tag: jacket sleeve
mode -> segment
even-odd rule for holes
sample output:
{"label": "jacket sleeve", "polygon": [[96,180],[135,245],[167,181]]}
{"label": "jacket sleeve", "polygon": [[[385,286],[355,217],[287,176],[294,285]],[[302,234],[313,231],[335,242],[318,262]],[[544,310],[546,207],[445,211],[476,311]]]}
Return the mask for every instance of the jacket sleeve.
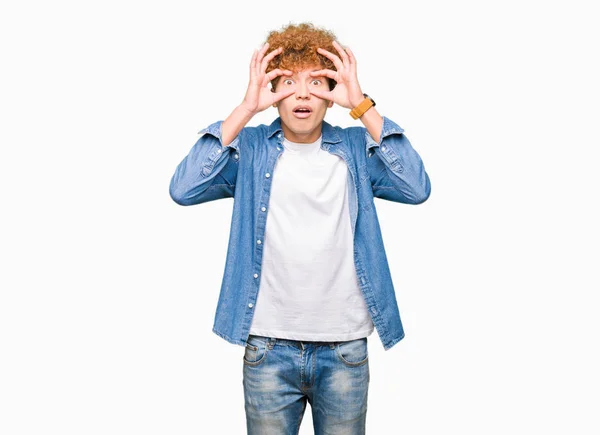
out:
{"label": "jacket sleeve", "polygon": [[371,135],[366,130],[367,165],[374,196],[380,198],[396,202],[412,204],[419,204],[427,200],[430,194],[430,180],[419,155],[412,147],[407,137],[403,134],[404,130],[388,118],[383,117],[384,121],[381,136],[379,143],[375,142]]}
{"label": "jacket sleeve", "polygon": [[201,136],[185,158],[178,165],[171,179],[169,191],[171,198],[179,205],[192,205],[229,197],[233,197],[237,176],[239,157],[239,148],[241,132],[227,147],[222,147],[221,136],[222,121],[218,121],[199,132]]}

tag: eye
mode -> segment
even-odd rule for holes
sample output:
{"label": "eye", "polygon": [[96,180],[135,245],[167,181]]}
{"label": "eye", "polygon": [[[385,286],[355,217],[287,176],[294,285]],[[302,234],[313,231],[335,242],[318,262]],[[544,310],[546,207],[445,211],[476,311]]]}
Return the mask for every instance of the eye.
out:
{"label": "eye", "polygon": [[311,80],[313,81],[311,82],[313,86],[319,86],[322,82],[322,81],[318,79],[313,79],[315,80]]}
{"label": "eye", "polygon": [[285,79],[284,82],[284,84],[289,85],[290,85],[294,84],[293,80],[289,79]]}

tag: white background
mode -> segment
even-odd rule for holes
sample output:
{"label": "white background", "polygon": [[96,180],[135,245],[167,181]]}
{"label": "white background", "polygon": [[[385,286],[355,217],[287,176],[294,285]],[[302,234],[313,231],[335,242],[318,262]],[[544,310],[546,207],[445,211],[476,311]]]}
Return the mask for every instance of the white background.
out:
{"label": "white background", "polygon": [[[307,20],[330,29],[357,55],[361,88],[375,98],[379,111],[400,124],[423,159],[432,182],[432,195],[425,204],[414,206],[375,200],[407,338],[385,352],[376,333],[369,340],[371,377],[367,431],[371,434],[599,434],[598,291],[598,128],[599,114],[598,19],[589,2],[504,1],[400,2],[361,1],[224,3],[115,1],[83,2],[53,1],[5,2],[0,8],[1,224],[0,377],[0,432],[4,434],[245,434],[241,346],[231,345],[211,332],[224,266],[233,200],[228,199],[191,207],[179,207],[167,195],[172,171],[198,139],[198,130],[228,115],[244,96],[252,51],[261,45],[270,30]],[[343,126],[357,125],[340,106],[328,112],[326,121]],[[252,125],[270,122],[277,113],[272,107],[252,120]],[[300,434],[312,434],[312,419],[307,408]]]}

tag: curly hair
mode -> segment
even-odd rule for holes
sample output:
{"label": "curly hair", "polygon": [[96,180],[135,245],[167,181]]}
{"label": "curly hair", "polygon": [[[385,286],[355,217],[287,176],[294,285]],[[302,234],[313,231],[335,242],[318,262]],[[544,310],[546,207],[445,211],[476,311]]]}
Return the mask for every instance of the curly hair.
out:
{"label": "curly hair", "polygon": [[[283,48],[283,52],[274,58],[267,67],[266,73],[278,68],[287,69],[293,71],[297,71],[306,67],[316,65],[336,71],[336,69],[332,61],[317,52],[317,48],[321,47],[329,52],[337,54],[337,51],[332,43],[336,38],[334,34],[330,31],[325,29],[316,27],[311,23],[301,23],[296,25],[292,24],[285,26],[279,31],[274,30],[270,32],[266,40],[269,44],[269,48],[267,54],[281,47]],[[335,80],[328,78],[329,87],[331,91],[336,85]],[[281,76],[271,81],[273,90]]]}

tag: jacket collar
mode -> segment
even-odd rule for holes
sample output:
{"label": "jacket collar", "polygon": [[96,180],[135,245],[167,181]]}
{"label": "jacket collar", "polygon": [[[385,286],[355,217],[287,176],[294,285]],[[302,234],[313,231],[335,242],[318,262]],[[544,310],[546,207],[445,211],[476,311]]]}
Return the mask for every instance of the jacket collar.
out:
{"label": "jacket collar", "polygon": [[[328,123],[324,121],[322,123],[322,143],[337,143],[342,141],[338,134],[335,128]],[[281,119],[282,118],[278,117],[268,126],[267,131],[267,137],[270,138],[277,133],[282,131],[281,123]]]}

